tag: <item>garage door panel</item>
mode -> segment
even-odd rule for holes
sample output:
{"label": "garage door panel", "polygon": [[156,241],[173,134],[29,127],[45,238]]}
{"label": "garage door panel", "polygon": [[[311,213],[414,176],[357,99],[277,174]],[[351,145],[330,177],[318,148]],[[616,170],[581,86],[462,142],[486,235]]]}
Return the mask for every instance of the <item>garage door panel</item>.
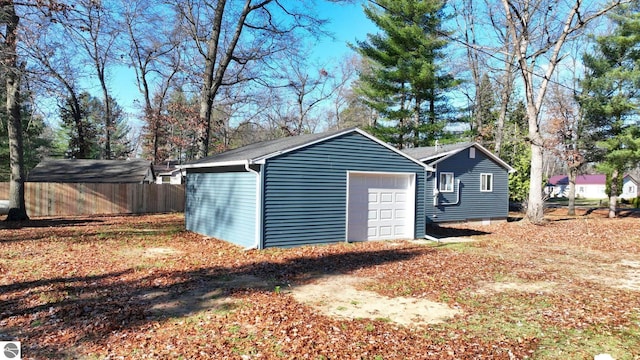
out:
{"label": "garage door panel", "polygon": [[[410,200],[415,198],[413,175],[409,174],[386,174],[368,173],[366,174],[350,174],[349,181],[349,198],[347,203],[349,218],[347,233],[348,239],[353,241],[364,240],[379,240],[409,238],[413,236],[415,202]],[[366,220],[361,220],[366,214]],[[366,237],[358,237],[366,234]]]}
{"label": "garage door panel", "polygon": [[384,203],[386,204],[393,203],[394,198],[394,194],[389,192],[381,192],[380,197],[380,203]]}
{"label": "garage door panel", "polygon": [[379,213],[380,213],[380,215],[379,219],[382,220],[388,220],[386,221],[392,220],[394,219],[393,210],[389,209],[381,209]]}
{"label": "garage door panel", "polygon": [[404,226],[396,226],[395,228],[394,235],[399,236],[404,235],[406,231],[406,227]]}
{"label": "garage door panel", "polygon": [[380,226],[379,229],[379,236],[382,237],[386,237],[392,235],[392,226]]}
{"label": "garage door panel", "polygon": [[368,227],[367,234],[367,235],[369,238],[373,237],[377,237],[378,235],[378,227]]}

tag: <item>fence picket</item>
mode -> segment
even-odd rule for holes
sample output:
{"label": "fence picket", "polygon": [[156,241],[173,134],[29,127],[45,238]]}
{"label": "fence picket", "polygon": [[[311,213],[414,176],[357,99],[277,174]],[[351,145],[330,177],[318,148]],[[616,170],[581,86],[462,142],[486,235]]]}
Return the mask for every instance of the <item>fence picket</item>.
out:
{"label": "fence picket", "polygon": [[[178,212],[183,212],[185,204],[185,185],[157,184],[121,184],[99,183],[35,183],[27,182],[25,186],[25,201],[28,215],[33,217],[44,216],[66,216],[104,214],[132,214]],[[9,199],[9,182],[0,182],[0,199]]]}

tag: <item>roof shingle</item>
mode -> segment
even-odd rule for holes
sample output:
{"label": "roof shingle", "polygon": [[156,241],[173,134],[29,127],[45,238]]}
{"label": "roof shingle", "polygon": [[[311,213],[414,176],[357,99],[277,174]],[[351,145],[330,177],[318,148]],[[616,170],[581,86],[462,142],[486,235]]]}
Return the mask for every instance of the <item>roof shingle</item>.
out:
{"label": "roof shingle", "polygon": [[152,166],[150,161],[140,159],[128,160],[101,160],[79,159],[54,159],[42,161],[33,169],[29,173],[26,181],[31,182],[83,183],[142,183],[149,176]]}

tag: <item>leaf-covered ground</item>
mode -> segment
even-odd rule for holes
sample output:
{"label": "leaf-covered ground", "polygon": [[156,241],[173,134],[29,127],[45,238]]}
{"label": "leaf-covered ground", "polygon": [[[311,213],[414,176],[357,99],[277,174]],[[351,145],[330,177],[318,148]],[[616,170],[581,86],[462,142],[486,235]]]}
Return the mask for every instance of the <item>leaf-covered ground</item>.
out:
{"label": "leaf-covered ground", "polygon": [[[466,243],[373,242],[259,251],[246,251],[227,243],[185,231],[182,215],[40,219],[18,224],[0,223],[0,340],[16,339],[22,342],[23,358],[144,359],[149,358],[228,359],[592,359],[595,354],[608,353],[617,359],[640,359],[640,217],[631,215],[611,221],[596,213],[570,218],[557,211],[543,227],[517,221],[487,226],[457,225],[440,230],[442,234],[474,239]],[[358,287],[384,296],[423,299],[440,302],[459,310],[456,316],[439,324],[400,325],[387,318],[348,318],[331,316],[310,305],[294,300],[295,287],[337,275],[363,278]]]}

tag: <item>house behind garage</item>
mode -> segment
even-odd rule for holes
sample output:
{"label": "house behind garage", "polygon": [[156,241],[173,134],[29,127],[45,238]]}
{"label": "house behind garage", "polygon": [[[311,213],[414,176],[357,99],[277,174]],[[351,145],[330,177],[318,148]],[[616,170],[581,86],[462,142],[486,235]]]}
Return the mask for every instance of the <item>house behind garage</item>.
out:
{"label": "house behind garage", "polygon": [[254,144],[202,159],[183,165],[187,177],[185,220],[188,230],[229,241],[241,246],[254,248],[283,247],[350,241],[417,238],[425,235],[426,205],[427,175],[431,167],[401,152],[359,129],[349,129],[320,134],[312,134],[285,138]]}
{"label": "house behind garage", "polygon": [[507,219],[509,202],[508,174],[515,170],[498,157],[479,144],[474,142],[428,147],[405,149],[404,152],[432,167],[435,171],[431,180],[433,186],[431,194],[427,194],[429,206],[426,206],[427,224],[438,223],[476,221],[488,222]]}
{"label": "house behind garage", "polygon": [[81,159],[52,159],[42,161],[33,169],[28,173],[27,182],[73,183],[153,183],[155,180],[152,163],[147,160],[138,159],[130,160],[103,160]]}

